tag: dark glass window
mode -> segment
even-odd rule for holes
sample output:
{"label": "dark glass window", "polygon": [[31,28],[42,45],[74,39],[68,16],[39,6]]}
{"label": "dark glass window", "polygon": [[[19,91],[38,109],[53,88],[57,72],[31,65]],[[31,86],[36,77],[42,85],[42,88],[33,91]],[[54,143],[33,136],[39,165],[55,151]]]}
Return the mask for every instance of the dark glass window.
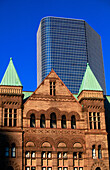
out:
{"label": "dark glass window", "polygon": [[9,157],[9,146],[8,143],[5,147],[5,157]]}
{"label": "dark glass window", "polygon": [[35,127],[35,115],[33,114],[31,114],[30,119],[30,127]]}
{"label": "dark glass window", "polygon": [[55,113],[51,113],[50,118],[50,127],[52,128],[56,128],[56,114]]}
{"label": "dark glass window", "polygon": [[98,148],[98,158],[101,159],[102,158],[101,145],[99,145]]}
{"label": "dark glass window", "polygon": [[16,157],[16,148],[14,142],[11,147],[11,157],[14,158]]}
{"label": "dark glass window", "polygon": [[74,114],[71,118],[71,128],[74,129],[76,128],[76,120]]}
{"label": "dark glass window", "polygon": [[96,152],[95,145],[93,145],[92,148],[92,158],[94,159],[96,156]]}
{"label": "dark glass window", "polygon": [[66,128],[66,116],[64,114],[62,117],[61,124],[62,128]]}
{"label": "dark glass window", "polygon": [[45,128],[45,116],[46,115],[42,114],[40,120],[40,126],[41,128]]}
{"label": "dark glass window", "polygon": [[9,125],[11,128],[12,124],[12,114],[9,114]]}

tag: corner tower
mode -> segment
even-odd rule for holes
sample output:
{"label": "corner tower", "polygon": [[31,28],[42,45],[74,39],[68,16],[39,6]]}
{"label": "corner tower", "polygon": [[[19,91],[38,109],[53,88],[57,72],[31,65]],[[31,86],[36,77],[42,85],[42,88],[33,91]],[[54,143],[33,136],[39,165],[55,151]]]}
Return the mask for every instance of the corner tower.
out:
{"label": "corner tower", "polygon": [[10,60],[10,61],[3,77],[0,86],[0,133],[1,139],[0,137],[0,142],[2,146],[0,149],[2,152],[0,156],[2,157],[0,163],[0,167],[3,167],[3,169],[6,169],[11,166],[11,167],[15,169],[20,170],[22,169],[22,104],[23,98],[22,89],[22,85],[15,68],[11,57]]}
{"label": "corner tower", "polygon": [[[81,86],[79,90],[78,99],[79,103],[83,106],[83,113],[85,116],[85,117],[87,124],[87,128],[85,132],[86,144],[86,151],[87,155],[88,155],[86,159],[87,159],[88,169],[90,168],[93,169],[97,169],[96,167],[98,166],[102,168],[100,169],[109,169],[108,147],[107,136],[105,120],[105,116],[104,101],[103,91],[97,80],[90,67],[88,63],[87,62],[87,67],[83,78]],[[92,160],[91,158],[92,155]],[[106,168],[105,166],[106,164]]]}

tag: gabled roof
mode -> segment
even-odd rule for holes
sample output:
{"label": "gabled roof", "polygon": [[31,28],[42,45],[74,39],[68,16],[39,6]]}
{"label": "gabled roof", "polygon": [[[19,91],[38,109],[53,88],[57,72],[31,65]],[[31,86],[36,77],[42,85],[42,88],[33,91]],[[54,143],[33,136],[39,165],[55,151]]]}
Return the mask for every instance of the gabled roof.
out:
{"label": "gabled roof", "polygon": [[78,95],[79,94],[80,94],[81,91],[86,90],[99,91],[103,91],[95,76],[92,71],[88,63],[87,62],[87,67],[83,78],[82,83],[80,87]]}
{"label": "gabled roof", "polygon": [[58,78],[58,79],[62,84],[68,92],[69,96],[71,96],[80,106],[81,108],[82,106],[78,101],[76,98],[75,96],[74,98],[74,96],[69,90],[59,77],[53,69],[52,67],[52,69],[45,79],[44,79],[34,92],[33,92],[31,96],[29,96],[29,97],[26,101],[25,103],[28,102],[28,101],[33,94],[35,94],[41,87],[43,83],[44,85],[44,81],[49,78],[50,78],[51,74],[54,73],[55,77]]}
{"label": "gabled roof", "polygon": [[10,61],[7,68],[3,77],[0,85],[17,86],[22,86],[22,85],[17,73],[13,63],[12,58],[10,58]]}

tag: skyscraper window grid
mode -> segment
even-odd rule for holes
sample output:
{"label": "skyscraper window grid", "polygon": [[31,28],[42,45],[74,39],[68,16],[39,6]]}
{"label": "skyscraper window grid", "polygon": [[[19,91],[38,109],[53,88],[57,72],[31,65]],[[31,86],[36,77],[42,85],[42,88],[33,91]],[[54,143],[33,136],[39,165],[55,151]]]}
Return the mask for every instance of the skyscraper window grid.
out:
{"label": "skyscraper window grid", "polygon": [[[104,90],[105,92],[105,83],[104,76],[103,61],[100,37],[84,20],[79,20],[64,18],[50,17],[46,17],[41,20],[41,21],[37,35],[37,37],[40,37],[41,43],[40,45],[38,40],[37,48],[38,50],[37,57],[38,63],[40,62],[41,63],[41,67],[38,66],[38,70],[37,73],[38,73],[37,83],[39,86],[40,82],[47,76],[47,74],[51,71],[52,67],[59,76],[72,93],[78,93],[79,88],[83,78],[86,67],[87,62],[89,62],[92,70],[93,69],[94,69],[94,73],[100,84]],[[100,66],[98,66],[97,68],[98,62]],[[96,48],[96,44],[98,44],[97,46]],[[40,48],[38,47],[41,46]]]}

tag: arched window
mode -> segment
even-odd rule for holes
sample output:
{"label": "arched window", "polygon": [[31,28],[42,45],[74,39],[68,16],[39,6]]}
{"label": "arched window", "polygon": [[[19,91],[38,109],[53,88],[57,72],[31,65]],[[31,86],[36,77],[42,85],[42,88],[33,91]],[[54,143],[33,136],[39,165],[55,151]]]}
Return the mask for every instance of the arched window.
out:
{"label": "arched window", "polygon": [[51,113],[50,118],[50,127],[52,128],[56,128],[56,114],[55,113]]}
{"label": "arched window", "polygon": [[101,145],[98,145],[98,158],[101,159],[102,157],[101,149]]}
{"label": "arched window", "polygon": [[66,116],[64,115],[63,114],[61,122],[61,126],[62,128],[66,128]]}
{"label": "arched window", "polygon": [[11,147],[11,157],[14,158],[16,157],[16,148],[14,142]]}
{"label": "arched window", "polygon": [[30,127],[35,127],[35,115],[33,114],[31,114],[30,119]]}
{"label": "arched window", "polygon": [[96,170],[101,170],[101,168],[99,167],[97,167]]}
{"label": "arched window", "polygon": [[9,144],[7,143],[5,147],[5,157],[9,157]]}
{"label": "arched window", "polygon": [[76,119],[74,115],[71,117],[71,128],[74,129],[76,128]]}
{"label": "arched window", "polygon": [[96,156],[96,152],[95,145],[93,145],[92,148],[92,158],[94,159]]}
{"label": "arched window", "polygon": [[45,128],[45,116],[46,115],[42,114],[40,120],[40,126],[41,128]]}

